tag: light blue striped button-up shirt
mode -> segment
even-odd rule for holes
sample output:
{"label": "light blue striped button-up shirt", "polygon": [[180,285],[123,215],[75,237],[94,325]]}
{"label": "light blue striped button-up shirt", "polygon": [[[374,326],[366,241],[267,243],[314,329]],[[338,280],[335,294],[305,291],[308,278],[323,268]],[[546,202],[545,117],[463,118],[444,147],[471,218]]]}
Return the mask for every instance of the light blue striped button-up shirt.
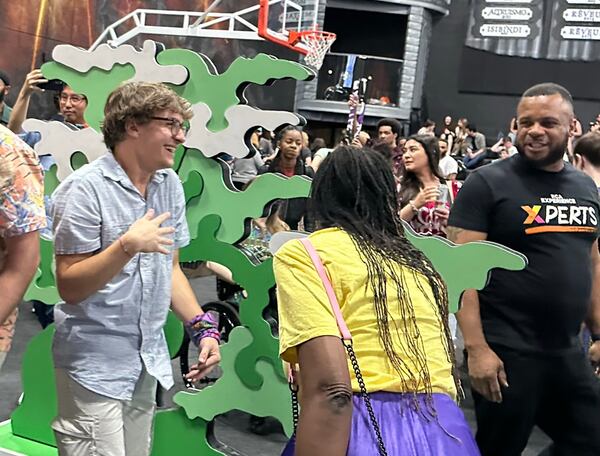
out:
{"label": "light blue striped button-up shirt", "polygon": [[[143,367],[167,389],[173,385],[172,371],[163,329],[171,299],[173,254],[139,253],[107,285],[80,303],[74,304],[60,303],[55,308],[56,331],[53,344],[54,366],[66,369],[72,379],[91,391],[109,397],[122,400],[130,400]],[[185,246],[190,241],[185,215],[185,201],[182,185],[176,173],[170,169],[160,170],[155,173],[147,189],[146,199],[140,194],[111,153],[107,154],[71,174],[54,192],[52,208],[55,254],[79,254],[102,251],[108,247],[150,209],[154,209],[156,215],[169,211],[172,217],[161,226],[175,226],[173,249]]]}

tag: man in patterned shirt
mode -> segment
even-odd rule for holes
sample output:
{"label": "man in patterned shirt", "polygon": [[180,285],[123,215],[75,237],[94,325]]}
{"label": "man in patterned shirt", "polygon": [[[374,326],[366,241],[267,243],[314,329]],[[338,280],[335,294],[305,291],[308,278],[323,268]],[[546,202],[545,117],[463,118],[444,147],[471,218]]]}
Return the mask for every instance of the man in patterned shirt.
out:
{"label": "man in patterned shirt", "polygon": [[46,219],[43,201],[43,173],[38,159],[34,151],[15,135],[3,126],[0,126],[0,291],[0,322],[4,322],[0,326],[0,368],[10,348],[17,315],[17,307],[28,285],[32,279],[39,262],[39,240],[38,231],[46,226]]}

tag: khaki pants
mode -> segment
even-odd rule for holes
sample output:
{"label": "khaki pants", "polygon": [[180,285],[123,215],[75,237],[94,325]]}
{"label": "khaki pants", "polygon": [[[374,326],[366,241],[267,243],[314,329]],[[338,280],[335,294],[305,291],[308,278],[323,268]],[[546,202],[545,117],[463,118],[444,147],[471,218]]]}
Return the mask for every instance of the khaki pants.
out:
{"label": "khaki pants", "polygon": [[156,380],[144,370],[136,386],[132,400],[126,401],[112,399],[95,393],[85,388],[70,378],[64,369],[55,369],[58,404],[58,415],[51,424],[55,434],[59,455],[66,456],[150,456],[152,437],[152,428],[155,406]]}

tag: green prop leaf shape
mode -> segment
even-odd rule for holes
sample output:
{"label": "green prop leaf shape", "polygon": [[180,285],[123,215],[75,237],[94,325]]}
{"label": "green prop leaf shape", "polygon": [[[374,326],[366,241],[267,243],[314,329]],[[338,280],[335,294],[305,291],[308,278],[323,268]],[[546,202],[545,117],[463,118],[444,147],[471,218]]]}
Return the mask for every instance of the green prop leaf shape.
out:
{"label": "green prop leaf shape", "polygon": [[[281,60],[266,54],[259,54],[253,58],[237,57],[225,72],[219,74],[210,60],[205,56],[190,50],[180,49],[169,49],[158,53],[156,60],[159,64],[168,65],[174,64],[186,66],[189,73],[188,79],[182,86],[167,84],[192,104],[204,102],[211,108],[212,116],[207,126],[209,130],[216,132],[226,129],[228,125],[224,115],[228,108],[245,102],[243,93],[248,84],[271,85],[274,81],[283,79],[306,80],[315,77],[314,71],[296,62]],[[86,95],[88,104],[85,114],[86,122],[93,128],[99,131],[103,115],[104,105],[109,94],[121,83],[135,77],[135,67],[131,64],[121,64],[115,63],[109,71],[95,67],[83,74],[66,65],[56,62],[47,62],[40,68],[46,78],[63,80],[76,92]]]}
{"label": "green prop leaf shape", "polygon": [[[186,190],[186,197],[190,198],[187,207],[187,217],[191,238],[199,236],[198,224],[206,215],[215,214],[221,218],[221,223],[216,236],[219,241],[234,244],[247,236],[245,225],[246,220],[261,217],[265,210],[265,206],[275,199],[286,198],[305,197],[309,195],[311,180],[303,176],[296,176],[289,178],[277,174],[269,173],[258,176],[246,190],[240,191],[231,188],[226,184],[225,179],[229,180],[230,169],[221,160],[205,158],[197,149],[188,149],[187,153],[183,159],[179,174]],[[199,259],[191,251],[189,247],[182,250],[180,257],[182,261],[194,261]],[[202,186],[199,190],[193,188],[190,179]]]}
{"label": "green prop leaf shape", "polygon": [[192,241],[188,247],[202,260],[213,261],[225,266],[232,271],[234,281],[246,290],[248,297],[240,303],[240,322],[251,331],[253,338],[252,344],[244,348],[235,361],[236,371],[242,381],[251,388],[260,389],[264,379],[256,372],[256,363],[258,359],[265,359],[273,365],[277,374],[284,378],[278,354],[278,342],[271,332],[270,325],[263,319],[262,314],[269,301],[269,291],[275,284],[271,258],[257,265],[253,264],[244,253],[232,245],[217,240],[215,235],[219,228],[221,221],[219,216],[211,213],[198,223],[198,237]]}
{"label": "green prop leaf shape", "polygon": [[241,379],[235,370],[234,361],[241,356],[243,350],[253,343],[252,333],[246,327],[237,327],[230,334],[228,343],[221,346],[221,352],[223,359],[221,363],[222,376],[217,383],[197,392],[186,391],[177,393],[174,398],[175,403],[183,407],[190,419],[200,417],[207,421],[212,420],[218,415],[234,409],[247,412],[260,417],[273,416],[283,424],[286,435],[290,436],[294,430],[290,412],[291,408],[291,398],[287,383],[284,379],[274,374],[274,366],[263,360],[256,361],[256,368],[258,372],[264,379],[259,389],[249,388]]}
{"label": "green prop leaf shape", "polygon": [[206,103],[211,108],[212,116],[206,127],[214,133],[226,129],[228,125],[224,115],[227,109],[238,104],[246,104],[242,94],[249,84],[269,85],[275,81],[283,79],[306,80],[314,77],[315,73],[307,67],[295,62],[278,59],[272,56],[261,53],[250,59],[241,57],[235,59],[225,72],[218,74],[216,69],[212,63],[207,57],[186,49],[169,49],[158,54],[157,59],[158,63],[165,65],[178,64],[183,65],[189,70],[189,79],[183,86],[173,86],[174,90],[193,104],[200,102]]}
{"label": "green prop leaf shape", "polygon": [[30,301],[35,300],[51,305],[58,303],[60,299],[55,283],[54,261],[53,250],[53,243],[44,239],[40,239],[40,264],[36,272],[33,280],[30,284],[24,296],[24,300]]}
{"label": "green prop leaf shape", "polygon": [[103,112],[105,103],[109,94],[121,83],[132,78],[135,74],[135,70],[132,64],[115,64],[110,71],[106,71],[99,68],[92,68],[86,73],[81,73],[68,66],[55,62],[48,62],[41,66],[42,72],[47,79],[60,79],[70,86],[74,92],[83,94],[87,97],[88,103],[84,116],[89,126],[97,131],[100,131],[100,126],[104,116]]}
{"label": "green prop leaf shape", "polygon": [[436,236],[424,236],[416,234],[408,224],[404,223],[405,234],[414,246],[423,252],[428,258],[447,284],[450,312],[455,314],[458,310],[462,293],[467,289],[475,289],[480,290],[484,288],[488,281],[490,272],[494,268],[501,268],[516,271],[524,269],[527,264],[527,258],[522,254],[501,245],[485,241],[457,245],[446,239]]}

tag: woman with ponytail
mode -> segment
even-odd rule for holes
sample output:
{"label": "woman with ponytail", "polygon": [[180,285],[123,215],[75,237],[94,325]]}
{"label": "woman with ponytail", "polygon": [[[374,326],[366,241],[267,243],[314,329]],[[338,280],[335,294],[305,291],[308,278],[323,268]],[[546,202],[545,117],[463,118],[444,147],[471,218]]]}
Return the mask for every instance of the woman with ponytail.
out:
{"label": "woman with ponytail", "polygon": [[[268,172],[282,174],[287,177],[300,176],[304,176],[311,178],[315,175],[311,167],[307,166],[300,157],[303,141],[302,130],[296,126],[288,125],[281,130],[277,136],[277,152],[270,162],[259,170],[258,174],[263,174]],[[314,229],[306,198],[293,198],[284,201],[281,205],[280,212],[282,220],[294,231],[300,228],[299,223],[305,231],[311,231]]]}

